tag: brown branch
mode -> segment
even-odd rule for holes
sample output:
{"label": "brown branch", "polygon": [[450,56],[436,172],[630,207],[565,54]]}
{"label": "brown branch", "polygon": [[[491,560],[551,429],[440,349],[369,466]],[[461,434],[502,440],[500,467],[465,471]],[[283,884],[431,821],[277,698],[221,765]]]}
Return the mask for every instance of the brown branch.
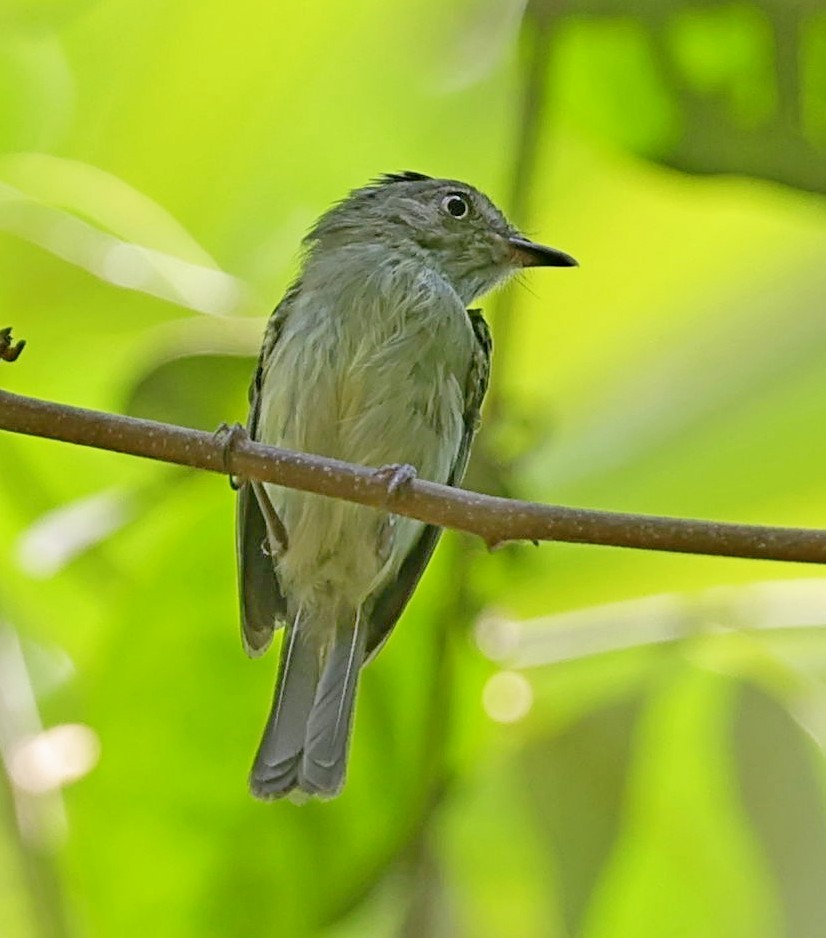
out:
{"label": "brown branch", "polygon": [[52,403],[0,390],[0,429],[128,454],[225,474],[253,478],[383,509],[431,523],[479,535],[491,548],[510,540],[559,541],[676,552],[826,564],[826,531],[821,530],[724,523],[562,507],[489,496],[418,479],[388,497],[387,482],[372,469],[327,458],[288,451],[245,439],[237,439],[229,450],[216,434],[151,421]]}

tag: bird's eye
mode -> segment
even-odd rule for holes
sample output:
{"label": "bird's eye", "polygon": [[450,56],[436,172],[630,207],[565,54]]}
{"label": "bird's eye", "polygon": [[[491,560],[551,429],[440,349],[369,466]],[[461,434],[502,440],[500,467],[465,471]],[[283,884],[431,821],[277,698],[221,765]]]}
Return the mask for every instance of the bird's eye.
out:
{"label": "bird's eye", "polygon": [[460,219],[465,217],[469,214],[470,208],[469,204],[466,198],[458,194],[453,193],[444,197],[441,204],[442,209],[455,218]]}

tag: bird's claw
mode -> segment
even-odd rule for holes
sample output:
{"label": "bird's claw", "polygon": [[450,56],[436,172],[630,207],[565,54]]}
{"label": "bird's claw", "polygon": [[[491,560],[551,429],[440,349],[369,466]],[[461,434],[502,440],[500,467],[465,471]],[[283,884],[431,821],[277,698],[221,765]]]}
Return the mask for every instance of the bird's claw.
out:
{"label": "bird's claw", "polygon": [[235,490],[241,488],[247,481],[242,477],[233,475],[231,471],[231,462],[233,450],[238,442],[248,440],[249,435],[245,427],[237,422],[230,425],[224,422],[216,430],[213,435],[215,439],[222,447],[222,459],[224,470],[229,477],[230,486]]}
{"label": "bird's claw", "polygon": [[375,470],[374,475],[386,482],[387,495],[391,497],[408,485],[417,478],[417,471],[415,467],[409,464],[403,464],[396,463],[385,465]]}
{"label": "bird's claw", "polygon": [[26,344],[25,340],[19,340],[13,344],[12,333],[12,327],[0,328],[0,360],[11,362],[16,361]]}
{"label": "bird's claw", "polygon": [[287,551],[289,544],[287,532],[272,503],[266,493],[263,483],[257,480],[251,480],[250,484],[265,522],[267,534],[265,540],[266,548],[264,552],[273,559],[281,556]]}

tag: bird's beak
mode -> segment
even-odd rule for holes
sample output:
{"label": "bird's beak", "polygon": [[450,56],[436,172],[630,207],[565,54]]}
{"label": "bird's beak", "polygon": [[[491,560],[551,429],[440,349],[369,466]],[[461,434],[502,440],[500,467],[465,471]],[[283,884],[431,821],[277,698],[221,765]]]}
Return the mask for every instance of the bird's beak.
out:
{"label": "bird's beak", "polygon": [[520,237],[510,237],[508,241],[514,260],[519,266],[526,267],[540,266],[571,267],[578,266],[578,262],[571,256],[557,249],[538,244]]}

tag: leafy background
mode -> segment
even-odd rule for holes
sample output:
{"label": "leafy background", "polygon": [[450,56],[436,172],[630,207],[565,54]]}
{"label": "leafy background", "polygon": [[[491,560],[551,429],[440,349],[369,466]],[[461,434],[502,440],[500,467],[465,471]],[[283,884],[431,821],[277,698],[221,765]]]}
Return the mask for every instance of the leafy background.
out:
{"label": "leafy background", "polygon": [[[535,0],[479,0],[282,4],[249,0],[1,0],[0,18],[0,318],[30,343],[20,361],[1,370],[4,387],[42,397],[210,428],[244,416],[246,386],[265,317],[291,277],[300,235],[328,204],[379,172],[408,168],[470,180],[488,192],[528,231],[580,258],[580,271],[540,272],[486,302],[496,338],[495,383],[468,485],[557,503],[744,521],[826,526],[826,317],[826,7],[821,0]],[[364,675],[348,787],[334,804],[255,804],[244,782],[271,693],[275,661],[247,662],[237,638],[231,495],[224,479],[7,434],[0,439],[0,780],[0,931],[6,937],[139,935],[510,936],[517,938],[818,938],[826,920],[826,643],[826,580],[818,568],[559,545],[509,547],[495,553],[448,534],[392,642]],[[37,787],[19,766],[40,728],[69,727],[63,761],[84,777],[63,788]]]}

